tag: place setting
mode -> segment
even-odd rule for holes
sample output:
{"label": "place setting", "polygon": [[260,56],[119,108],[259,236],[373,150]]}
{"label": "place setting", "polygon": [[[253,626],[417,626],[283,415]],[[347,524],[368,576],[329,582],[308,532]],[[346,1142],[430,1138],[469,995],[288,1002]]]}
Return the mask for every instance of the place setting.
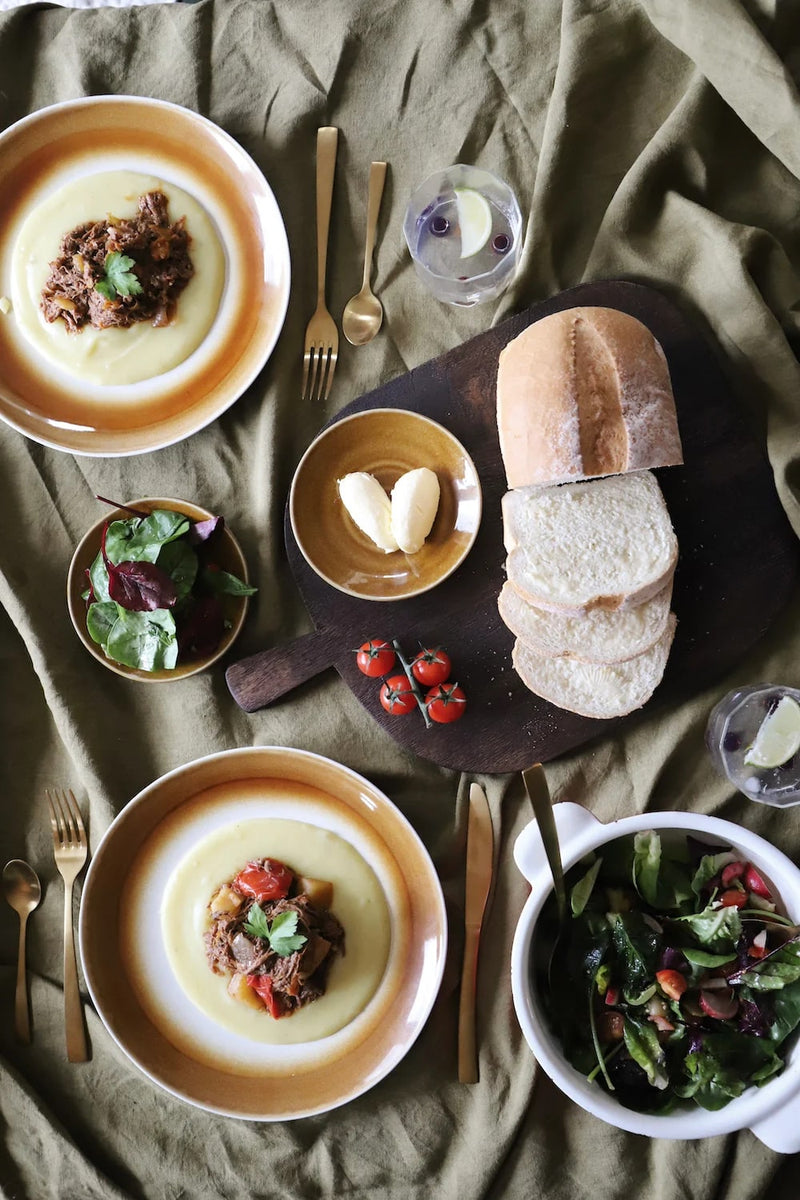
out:
{"label": "place setting", "polygon": [[[3,873],[4,896],[20,920],[13,1028],[23,1046],[33,1038],[26,983],[26,930],[57,870],[64,882],[65,1051],[70,1063],[90,1062],[73,942],[72,886],[82,877],[78,938],[84,982],[105,1030],[144,1077],[179,1100],[221,1117],[271,1123],[328,1113],[378,1086],[410,1052],[434,1010],[451,955],[459,974],[453,1083],[481,1088],[481,944],[499,880],[526,884],[506,973],[519,1032],[545,1074],[579,1107],[616,1128],[652,1138],[694,1139],[746,1129],[783,1154],[800,1150],[788,1107],[800,1089],[800,870],[783,851],[742,823],[688,810],[635,812],[601,823],[588,796],[550,797],[549,763],[665,714],[732,673],[784,614],[800,581],[800,553],[758,439],[736,413],[715,345],[673,298],[650,284],[612,278],[578,284],[520,310],[438,357],[343,403],[298,457],[282,508],[287,578],[306,607],[312,630],[239,657],[239,640],[265,588],[236,533],[203,495],[96,496],[96,518],[75,545],[57,607],[74,632],[82,671],[118,688],[182,682],[207,672],[221,685],[210,701],[242,718],[310,693],[331,669],[377,725],[408,755],[461,775],[458,909],[452,907],[423,836],[384,788],[345,764],[299,746],[237,745],[181,763],[130,797],[91,848],[80,804],[69,787],[48,789],[42,815],[53,836],[53,867],[11,858]],[[130,96],[101,96],[42,109],[0,133],[0,419],[49,450],[108,458],[142,455],[187,439],[220,417],[270,364],[290,301],[289,247],[283,218],[267,177],[231,135],[185,107]],[[434,170],[408,194],[400,230],[381,219],[390,156],[363,164],[361,287],[333,313],[328,279],[340,130],[326,124],[315,136],[316,290],[288,389],[307,408],[335,405],[343,360],[386,332],[393,318],[375,263],[390,236],[402,237],[423,304],[490,308],[516,278],[526,234],[520,203],[491,156]],[[734,687],[708,713],[704,754],[737,795],[780,810],[800,802],[800,690],[762,682]],[[486,793],[492,776],[514,778],[526,817],[508,855]]]}

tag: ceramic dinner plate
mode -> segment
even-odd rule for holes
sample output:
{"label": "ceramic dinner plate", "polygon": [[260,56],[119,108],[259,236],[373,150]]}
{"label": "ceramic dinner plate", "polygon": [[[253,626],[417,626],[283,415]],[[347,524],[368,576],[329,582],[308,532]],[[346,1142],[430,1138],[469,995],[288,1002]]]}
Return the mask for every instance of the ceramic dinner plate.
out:
{"label": "ceramic dinner plate", "polygon": [[[421,414],[397,408],[380,408],[334,420],[312,443],[297,466],[290,493],[289,514],[296,541],[307,562],[322,579],[340,591],[359,598],[386,601],[406,599],[432,589],[454,572],[472,548],[480,525],[482,509],[481,486],[474,463],[458,439],[442,425]],[[436,473],[440,487],[439,507],[432,528],[423,546],[414,554],[382,552],[353,522],[340,499],[337,481],[350,472],[372,473],[388,493],[403,473],[424,466]]]}
{"label": "ceramic dinner plate", "polygon": [[0,417],[23,434],[45,444],[79,454],[112,456],[142,453],[177,442],[212,422],[243,393],[269,358],[282,327],[288,301],[290,278],[288,242],[277,202],[259,167],[233,138],[211,122],[186,108],[147,98],[106,96],[75,100],[45,108],[16,123],[0,134],[0,298],[14,294],[14,253],[29,214],[57,191],[89,176],[124,170],[147,176],[182,190],[198,203],[223,253],[221,295],[209,329],[186,359],[157,375],[134,384],[86,383],[64,370],[52,356],[46,357],[24,330],[23,307],[0,313]]}
{"label": "ceramic dinner plate", "polygon": [[[139,793],[115,819],[93,855],[81,902],[80,943],[85,978],[99,1015],[122,1050],[154,1082],[187,1102],[222,1115],[261,1121],[285,1120],[327,1111],[357,1097],[384,1077],[403,1057],[421,1031],[439,991],[446,948],[446,919],[441,887],[428,854],[412,827],[386,796],[365,779],[333,761],[299,750],[259,747],[226,751],[178,768]],[[313,826],[324,839],[339,838],[357,853],[378,880],[389,920],[388,957],[368,990],[364,1006],[339,1027],[304,1041],[293,1034],[290,1023],[327,1001],[334,988],[336,963],[325,995],[295,1015],[283,1018],[287,1044],[273,1044],[253,1027],[253,1018],[271,1023],[269,1015],[247,1011],[247,1033],[208,1012],[205,994],[190,1001],[169,947],[176,881],[190,879],[202,847],[241,828],[243,822],[273,820]],[[219,978],[208,971],[208,983],[219,991]],[[356,957],[364,948],[351,943]]]}

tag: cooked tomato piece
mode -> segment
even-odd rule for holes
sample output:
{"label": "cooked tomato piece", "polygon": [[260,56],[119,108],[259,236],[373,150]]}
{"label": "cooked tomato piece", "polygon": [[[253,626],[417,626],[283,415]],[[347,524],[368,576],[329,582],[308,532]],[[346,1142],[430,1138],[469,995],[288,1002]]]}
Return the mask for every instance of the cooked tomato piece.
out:
{"label": "cooked tomato piece", "polygon": [[267,859],[261,861],[251,861],[238,873],[233,882],[233,888],[241,894],[252,897],[259,901],[283,898],[287,895],[294,879],[294,874],[286,865],[277,860]]}
{"label": "cooked tomato piece", "polygon": [[451,659],[445,651],[438,647],[436,648],[423,648],[414,659],[411,665],[412,672],[416,680],[424,686],[429,687],[445,682],[449,677],[451,670]]}
{"label": "cooked tomato piece", "polygon": [[661,988],[670,999],[678,1000],[686,990],[688,985],[686,977],[679,971],[672,969],[664,969],[656,972],[656,979]]}
{"label": "cooked tomato piece", "polygon": [[720,902],[723,907],[735,907],[740,908],[745,907],[748,902],[748,893],[736,888],[732,888],[722,893],[719,898]]}
{"label": "cooked tomato piece", "polygon": [[270,1014],[273,1018],[278,1019],[283,1015],[281,1007],[275,997],[271,978],[267,975],[247,975],[247,984],[260,996]]}
{"label": "cooked tomato piece", "polygon": [[378,678],[388,674],[395,665],[396,655],[391,645],[387,641],[378,639],[370,639],[361,646],[356,652],[356,662],[359,670],[368,677]]}

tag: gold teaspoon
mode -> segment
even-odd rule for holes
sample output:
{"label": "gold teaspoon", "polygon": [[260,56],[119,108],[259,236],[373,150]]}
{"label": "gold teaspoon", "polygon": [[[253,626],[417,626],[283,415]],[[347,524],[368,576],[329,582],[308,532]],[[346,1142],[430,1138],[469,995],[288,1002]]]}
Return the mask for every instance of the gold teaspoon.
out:
{"label": "gold teaspoon", "polygon": [[39,904],[41,897],[41,885],[35,870],[22,860],[10,860],[3,869],[3,892],[8,903],[17,912],[20,921],[19,944],[15,1000],[15,1032],[19,1041],[29,1043],[31,1039],[29,1010],[26,981],[26,925],[28,916]]}
{"label": "gold teaspoon", "polygon": [[354,345],[364,345],[377,334],[382,324],[383,314],[382,305],[370,288],[373,252],[378,218],[387,170],[387,162],[373,162],[370,167],[364,269],[361,291],[351,298],[345,308],[342,319],[342,329],[349,342]]}

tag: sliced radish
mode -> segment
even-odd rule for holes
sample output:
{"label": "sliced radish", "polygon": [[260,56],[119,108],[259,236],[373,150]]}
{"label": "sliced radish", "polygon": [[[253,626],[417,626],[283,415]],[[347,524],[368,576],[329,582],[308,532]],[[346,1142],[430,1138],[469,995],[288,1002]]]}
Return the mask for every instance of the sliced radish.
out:
{"label": "sliced radish", "polygon": [[772,900],[772,894],[760,874],[752,864],[748,864],[744,874],[744,883],[747,890],[765,899]]}
{"label": "sliced radish", "polygon": [[722,871],[721,876],[721,881],[724,888],[728,887],[745,873],[746,865],[743,861],[735,861],[725,866]]}
{"label": "sliced radish", "polygon": [[725,991],[717,990],[712,991],[705,988],[700,993],[700,1004],[704,1012],[710,1017],[721,1020],[728,1020],[734,1017],[738,1011],[739,1003],[735,994],[731,988],[727,988]]}

